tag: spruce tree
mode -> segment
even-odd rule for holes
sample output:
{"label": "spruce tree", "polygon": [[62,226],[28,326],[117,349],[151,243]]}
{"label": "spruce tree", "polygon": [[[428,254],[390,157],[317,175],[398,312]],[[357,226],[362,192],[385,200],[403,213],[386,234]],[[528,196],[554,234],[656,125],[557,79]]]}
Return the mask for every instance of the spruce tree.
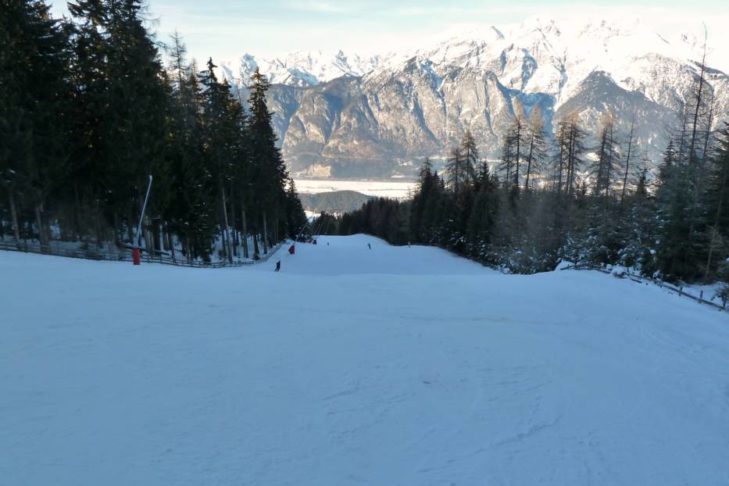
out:
{"label": "spruce tree", "polygon": [[[108,120],[105,136],[114,141],[107,151],[107,161],[109,165],[105,187],[110,214],[124,222],[129,241],[133,239],[133,230],[141,209],[149,175],[159,175],[164,169],[164,141],[167,106],[166,90],[162,67],[157,48],[154,41],[144,25],[143,13],[144,6],[141,0],[109,1],[107,13],[108,57],[107,63],[108,81]],[[151,216],[158,212],[157,199],[152,199],[148,211]],[[151,240],[146,244],[151,247]]]}
{"label": "spruce tree", "polygon": [[544,159],[546,155],[547,149],[543,121],[543,115],[538,107],[533,109],[529,120],[526,159],[526,171],[524,185],[524,189],[528,191],[532,188],[534,179],[540,177]]}
{"label": "spruce tree", "polygon": [[55,191],[59,190],[68,170],[67,121],[70,92],[68,65],[67,32],[59,22],[50,16],[48,6],[42,1],[7,0],[0,9],[0,99],[0,187],[4,189],[9,205],[14,237],[20,239],[20,214],[26,206],[34,215],[34,234],[44,247],[50,240],[49,222],[45,213],[50,203],[48,198]]}
{"label": "spruce tree", "polygon": [[[267,106],[266,95],[270,85],[265,77],[257,69],[252,78],[249,101],[250,115],[248,122],[250,141],[249,153],[250,159],[252,190],[251,197],[254,202],[251,209],[257,230],[263,234],[262,242],[266,253],[272,241],[276,239],[285,206],[285,182],[288,176],[282,156],[276,144],[277,139],[272,126],[272,118]],[[258,254],[257,240],[254,239],[256,247],[254,251]]]}
{"label": "spruce tree", "polygon": [[710,161],[710,169],[705,196],[706,219],[709,223],[709,236],[706,262],[703,273],[705,279],[709,280],[717,271],[717,263],[727,259],[729,255],[729,212],[727,207],[729,203],[729,124],[725,124],[724,128],[719,133],[718,149]]}

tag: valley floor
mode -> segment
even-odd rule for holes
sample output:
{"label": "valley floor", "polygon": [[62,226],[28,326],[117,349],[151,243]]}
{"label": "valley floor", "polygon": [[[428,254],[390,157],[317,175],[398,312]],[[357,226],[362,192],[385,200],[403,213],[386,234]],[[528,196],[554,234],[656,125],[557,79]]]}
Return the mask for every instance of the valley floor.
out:
{"label": "valley floor", "polygon": [[[531,276],[505,276],[432,247],[391,247],[377,239],[361,236],[320,238],[318,246],[297,244],[296,256],[284,252],[256,267],[210,270],[74,260],[0,251],[0,483],[12,485],[399,485],[729,485],[729,315],[657,289],[593,272],[562,271]],[[274,274],[272,265],[280,257],[283,271]]]}

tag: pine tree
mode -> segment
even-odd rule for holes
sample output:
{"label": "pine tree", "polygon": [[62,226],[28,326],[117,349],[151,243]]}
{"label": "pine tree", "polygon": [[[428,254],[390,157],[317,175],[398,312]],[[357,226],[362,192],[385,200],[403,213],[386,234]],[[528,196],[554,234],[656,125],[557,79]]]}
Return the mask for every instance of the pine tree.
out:
{"label": "pine tree", "polygon": [[419,243],[427,243],[428,241],[426,234],[427,221],[424,220],[424,211],[433,190],[433,165],[428,157],[424,161],[419,173],[419,177],[417,189],[413,197],[411,208],[410,224],[413,240]]}
{"label": "pine tree", "polygon": [[289,178],[287,182],[286,203],[286,227],[288,231],[288,237],[295,239],[304,231],[307,224],[307,219],[301,202],[298,197],[295,184],[293,178]]}
{"label": "pine tree", "polygon": [[469,256],[483,262],[489,262],[493,232],[497,216],[499,200],[498,195],[498,183],[490,174],[488,163],[484,160],[479,167],[476,192],[469,214],[466,231],[467,246]]}
{"label": "pine tree", "polygon": [[[284,186],[288,176],[281,153],[276,144],[276,138],[272,125],[271,114],[268,109],[266,101],[266,93],[270,87],[266,78],[257,69],[252,78],[252,83],[249,100],[250,116],[248,124],[250,136],[250,149],[252,192],[252,197],[256,204],[253,208],[255,222],[260,222],[263,235],[264,252],[268,251],[272,235],[269,234],[269,224],[273,223],[272,227],[278,232],[278,226],[283,214],[285,197]],[[254,237],[256,247],[253,252],[258,253],[257,241]]]}
{"label": "pine tree", "polygon": [[505,184],[518,190],[520,188],[522,167],[521,163],[523,155],[523,150],[525,145],[524,141],[526,134],[526,129],[521,111],[518,109],[513,122],[509,128],[504,138],[503,161],[506,173]]}
{"label": "pine tree", "polygon": [[648,191],[648,169],[643,169],[639,178],[634,192],[621,199],[622,214],[620,220],[621,230],[623,241],[623,247],[620,251],[620,264],[627,267],[635,267],[646,276],[651,276],[656,270],[653,254],[655,250],[655,201]]}
{"label": "pine tree", "polygon": [[49,15],[49,7],[42,1],[6,0],[0,9],[0,108],[0,185],[7,194],[15,240],[20,239],[20,214],[25,204],[29,205],[34,215],[35,231],[42,246],[47,245],[50,238],[49,223],[45,214],[51,193],[60,189],[60,184],[67,172],[68,151],[66,145],[67,133],[65,119],[68,113],[70,90],[68,71],[67,30]]}
{"label": "pine tree", "polygon": [[[632,168],[631,163],[635,148],[635,119],[633,116],[631,123],[627,143],[626,156],[623,173],[623,177],[620,201],[622,206],[625,201],[629,179],[630,172]],[[645,172],[643,172],[641,176],[645,176]]]}
{"label": "pine tree", "polygon": [[611,114],[607,114],[604,118],[600,136],[600,146],[597,153],[597,157],[593,169],[592,174],[594,178],[594,183],[593,190],[595,195],[607,198],[610,194],[610,191],[613,187],[617,173],[619,155],[618,157],[614,131],[614,122]]}
{"label": "pine tree", "polygon": [[168,223],[169,228],[181,241],[184,255],[190,260],[200,259],[209,261],[217,226],[215,190],[216,185],[209,165],[205,163],[205,156],[203,148],[202,93],[194,68],[186,62],[184,44],[179,36],[174,36],[172,44],[169,72],[170,86],[170,123],[167,147],[169,188],[164,218]]}
{"label": "pine tree", "polygon": [[705,196],[707,213],[706,218],[709,223],[709,238],[707,256],[704,272],[704,278],[709,279],[717,272],[716,264],[729,256],[729,212],[726,207],[729,203],[729,124],[725,124],[724,128],[720,131],[718,149],[715,154],[710,160],[710,169]]}
{"label": "pine tree", "polygon": [[469,130],[467,130],[459,146],[452,149],[451,154],[446,165],[446,177],[449,189],[459,198],[469,189],[475,178],[475,167],[478,161],[479,156],[474,137]]}
{"label": "pine tree", "polygon": [[203,88],[203,151],[216,188],[217,209],[223,254],[228,260],[232,262],[233,253],[229,220],[228,215],[228,203],[226,191],[233,177],[235,158],[234,147],[240,135],[235,113],[239,108],[235,107],[228,84],[218,82],[214,69],[217,67],[210,58],[207,64],[207,69],[199,74]]}
{"label": "pine tree", "polygon": [[566,170],[566,192],[570,195],[574,195],[579,183],[578,174],[584,164],[583,157],[585,151],[584,144],[585,133],[579,126],[577,116],[571,116],[567,123]]}
{"label": "pine tree", "polygon": [[664,161],[659,173],[659,184],[657,196],[658,210],[658,228],[657,267],[664,276],[670,279],[683,278],[696,278],[696,247],[691,237],[692,232],[690,219],[691,209],[691,197],[690,170],[686,161],[680,159],[680,153],[674,149],[674,145],[671,141],[664,155]]}
{"label": "pine tree", "polygon": [[99,245],[106,238],[105,230],[108,222],[103,213],[106,201],[109,169],[108,154],[112,144],[107,132],[110,119],[109,112],[109,75],[107,62],[109,47],[106,29],[108,18],[106,3],[102,0],[79,0],[68,5],[73,19],[71,45],[73,56],[71,67],[74,94],[70,119],[72,124],[71,156],[72,168],[70,178],[73,182],[73,210],[74,230],[79,238],[91,232]]}
{"label": "pine tree", "polygon": [[538,107],[533,109],[530,117],[528,129],[528,146],[526,156],[526,171],[524,185],[524,189],[528,191],[532,188],[534,177],[539,178],[545,156],[547,151],[543,121],[543,116]]}
{"label": "pine tree", "polygon": [[[107,149],[108,174],[104,183],[108,208],[114,220],[124,221],[128,240],[133,240],[133,229],[141,209],[149,174],[155,175],[163,171],[166,101],[166,91],[161,63],[156,45],[143,24],[143,3],[139,0],[123,0],[108,2],[106,27],[107,37],[108,109],[105,136],[114,143]],[[150,202],[149,215],[159,211],[155,198]],[[147,240],[147,247],[151,250],[151,240]]]}

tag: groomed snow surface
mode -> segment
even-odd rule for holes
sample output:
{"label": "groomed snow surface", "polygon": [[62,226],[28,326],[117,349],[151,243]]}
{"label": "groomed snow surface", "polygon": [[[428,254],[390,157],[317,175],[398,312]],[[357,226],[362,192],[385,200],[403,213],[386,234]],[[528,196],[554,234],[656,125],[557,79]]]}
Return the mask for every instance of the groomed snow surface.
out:
{"label": "groomed snow surface", "polygon": [[[268,262],[255,267],[211,270],[85,261],[0,252],[0,484],[9,485],[439,485],[729,485],[729,316],[655,288],[591,272],[562,271],[532,276],[505,276],[432,248],[391,247],[373,237],[320,237],[318,246],[299,244],[293,257],[283,250]],[[282,272],[272,272],[277,257],[282,260]]]}

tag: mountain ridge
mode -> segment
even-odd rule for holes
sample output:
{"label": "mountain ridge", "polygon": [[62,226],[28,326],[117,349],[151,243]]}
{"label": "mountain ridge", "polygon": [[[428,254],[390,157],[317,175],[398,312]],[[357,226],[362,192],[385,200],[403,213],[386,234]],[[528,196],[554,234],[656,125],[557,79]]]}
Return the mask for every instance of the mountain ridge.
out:
{"label": "mountain ridge", "polygon": [[[586,131],[595,133],[602,117],[609,110],[615,115],[618,132],[624,132],[635,117],[637,141],[642,157],[656,160],[666,145],[670,128],[677,126],[677,117],[689,100],[699,69],[697,36],[675,33],[672,38],[649,29],[638,18],[617,22],[591,19],[579,24],[533,18],[509,30],[486,25],[480,32],[463,33],[410,52],[365,58],[340,52],[309,55],[298,53],[283,60],[258,63],[250,54],[243,57],[237,76],[230,65],[224,68],[230,83],[243,90],[252,68],[269,69],[272,86],[269,97],[282,150],[291,170],[296,176],[378,177],[414,175],[421,159],[427,156],[442,161],[450,148],[470,129],[484,157],[498,158],[501,137],[519,109],[528,114],[538,108],[542,114],[548,137],[553,136],[556,122],[568,115],[577,115]],[[717,124],[726,119],[729,106],[729,75],[707,63],[708,88],[714,97]]]}

